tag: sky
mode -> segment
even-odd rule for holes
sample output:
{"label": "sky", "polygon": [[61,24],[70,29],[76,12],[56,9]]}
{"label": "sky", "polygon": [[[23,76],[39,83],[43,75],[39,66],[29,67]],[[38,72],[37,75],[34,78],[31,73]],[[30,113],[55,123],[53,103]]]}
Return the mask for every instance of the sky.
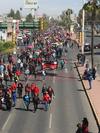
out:
{"label": "sky", "polygon": [[[74,12],[74,13],[78,14],[78,12],[81,8],[83,4],[83,1],[85,0],[38,0],[39,10],[38,8],[37,14],[41,16],[44,12],[45,13],[50,16],[56,16],[60,15],[62,11],[67,10],[69,8],[73,10]],[[15,10],[22,8],[23,10],[22,9],[22,14],[24,15],[32,11],[29,10],[24,8],[24,0],[0,0],[0,12],[1,16],[3,14],[5,14],[9,12],[11,8]]]}

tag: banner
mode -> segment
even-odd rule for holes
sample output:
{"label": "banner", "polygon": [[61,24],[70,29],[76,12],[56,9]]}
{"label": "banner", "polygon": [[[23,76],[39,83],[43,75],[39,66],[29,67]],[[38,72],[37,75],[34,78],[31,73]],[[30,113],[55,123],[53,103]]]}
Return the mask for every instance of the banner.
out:
{"label": "banner", "polygon": [[34,6],[34,0],[24,0],[24,7],[27,8],[32,9]]}

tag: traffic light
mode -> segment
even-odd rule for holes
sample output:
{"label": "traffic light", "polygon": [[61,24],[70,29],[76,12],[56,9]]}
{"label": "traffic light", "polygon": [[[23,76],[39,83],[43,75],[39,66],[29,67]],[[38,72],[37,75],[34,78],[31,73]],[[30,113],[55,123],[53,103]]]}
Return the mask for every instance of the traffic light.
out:
{"label": "traffic light", "polygon": [[44,20],[42,16],[39,20],[40,20],[40,30],[44,30]]}
{"label": "traffic light", "polygon": [[12,41],[15,45],[16,43],[16,34],[14,33],[12,33]]}

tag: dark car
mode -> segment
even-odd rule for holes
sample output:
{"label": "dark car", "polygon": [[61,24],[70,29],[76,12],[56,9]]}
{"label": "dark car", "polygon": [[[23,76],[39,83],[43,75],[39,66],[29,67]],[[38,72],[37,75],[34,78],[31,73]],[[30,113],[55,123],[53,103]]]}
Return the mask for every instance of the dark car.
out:
{"label": "dark car", "polygon": [[91,50],[91,47],[89,43],[86,43],[84,46],[84,51],[87,52]]}
{"label": "dark car", "polygon": [[95,45],[94,44],[94,49],[100,49],[100,43]]}

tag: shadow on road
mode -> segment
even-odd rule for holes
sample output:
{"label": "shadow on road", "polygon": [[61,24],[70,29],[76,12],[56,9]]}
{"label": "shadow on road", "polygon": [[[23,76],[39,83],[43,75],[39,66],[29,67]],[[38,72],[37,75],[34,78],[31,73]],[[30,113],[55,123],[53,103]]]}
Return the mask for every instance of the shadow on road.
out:
{"label": "shadow on road", "polygon": [[79,89],[76,90],[79,91],[83,91],[85,90]]}
{"label": "shadow on road", "polygon": [[27,110],[24,108],[15,108],[16,110],[23,111],[32,111],[30,112],[34,111],[31,109]]}

